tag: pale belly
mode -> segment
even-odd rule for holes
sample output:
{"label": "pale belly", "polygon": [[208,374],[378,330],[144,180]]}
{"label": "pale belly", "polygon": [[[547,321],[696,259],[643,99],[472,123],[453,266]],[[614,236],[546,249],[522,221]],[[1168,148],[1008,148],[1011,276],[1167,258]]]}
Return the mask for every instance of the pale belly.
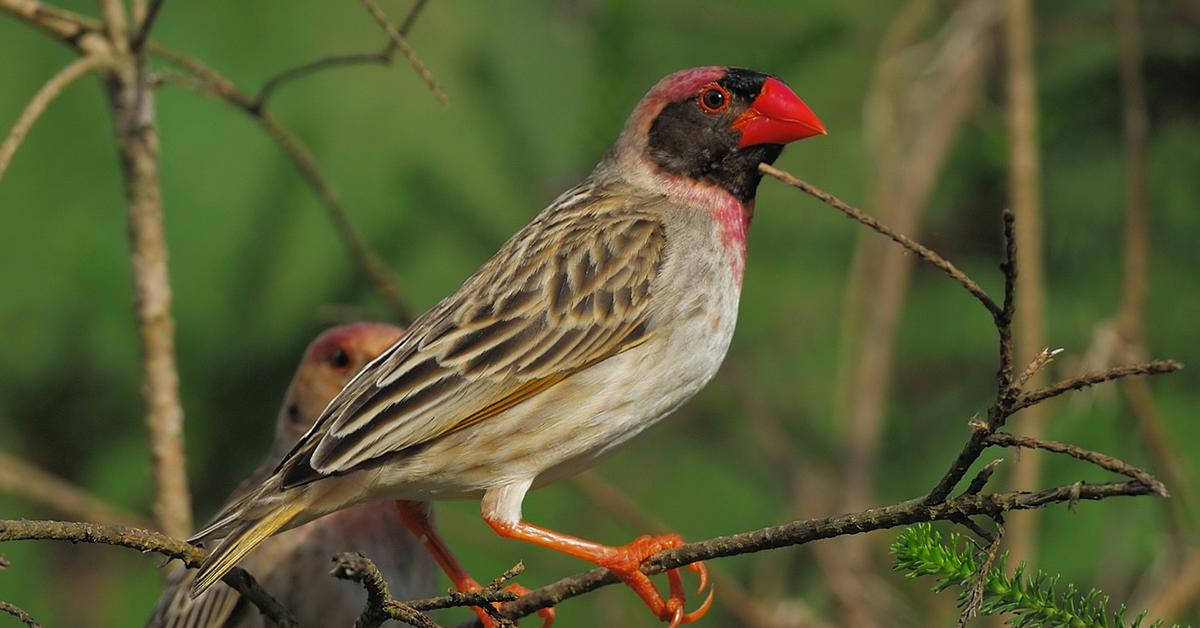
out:
{"label": "pale belly", "polygon": [[417,452],[364,473],[376,475],[366,499],[390,498],[426,500],[476,498],[488,489],[532,479],[535,487],[558,481],[590,466],[666,416],[699,391],[716,374],[729,345],[735,327],[739,284],[732,272],[727,281],[707,282],[708,292],[692,291],[646,342],[572,376],[503,413],[460,432],[443,437]]}

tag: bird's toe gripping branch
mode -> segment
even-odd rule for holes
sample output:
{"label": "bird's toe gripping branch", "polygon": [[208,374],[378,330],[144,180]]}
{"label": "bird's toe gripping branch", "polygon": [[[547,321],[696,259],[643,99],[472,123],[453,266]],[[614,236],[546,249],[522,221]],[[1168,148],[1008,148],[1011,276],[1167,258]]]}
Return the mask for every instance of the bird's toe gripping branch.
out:
{"label": "bird's toe gripping branch", "polygon": [[[686,596],[683,589],[681,576],[677,567],[667,570],[669,594],[665,599],[646,574],[641,571],[642,564],[652,556],[662,551],[683,545],[683,540],[677,533],[657,536],[641,536],[625,546],[605,548],[605,555],[596,557],[595,563],[610,570],[637,594],[657,616],[672,627],[695,622],[704,616],[711,607],[715,592],[710,589],[707,598],[697,609],[689,613],[685,611]],[[696,592],[701,594],[708,585],[708,570],[701,561],[689,564],[686,568],[696,573],[700,581]]]}

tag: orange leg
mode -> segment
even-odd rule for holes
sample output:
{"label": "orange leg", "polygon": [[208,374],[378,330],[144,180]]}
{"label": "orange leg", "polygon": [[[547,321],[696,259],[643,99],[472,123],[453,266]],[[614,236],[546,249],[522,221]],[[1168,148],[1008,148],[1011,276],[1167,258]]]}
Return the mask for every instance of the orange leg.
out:
{"label": "orange leg", "polygon": [[[612,547],[556,532],[522,521],[508,521],[485,508],[484,518],[499,535],[532,543],[559,551],[609,569],[638,595],[656,616],[673,627],[697,621],[707,613],[713,601],[712,590],[698,609],[689,613],[684,612],[685,597],[678,568],[667,571],[670,594],[665,600],[651,581],[640,569],[646,559],[663,550],[683,545],[680,535],[642,536],[625,546]],[[707,584],[707,569],[698,562],[686,566],[698,574],[701,581],[697,591],[703,591]]]}
{"label": "orange leg", "polygon": [[[418,539],[430,553],[446,575],[450,578],[457,591],[463,593],[481,591],[482,587],[466,570],[453,554],[433,527],[429,515],[429,507],[427,503],[398,500],[395,503],[401,521]],[[485,628],[495,628],[496,623],[483,609],[471,607]],[[554,608],[546,608],[537,611],[544,621],[542,628],[550,628],[555,618]],[[518,584],[512,584],[504,589],[520,596],[528,592],[528,589]]]}

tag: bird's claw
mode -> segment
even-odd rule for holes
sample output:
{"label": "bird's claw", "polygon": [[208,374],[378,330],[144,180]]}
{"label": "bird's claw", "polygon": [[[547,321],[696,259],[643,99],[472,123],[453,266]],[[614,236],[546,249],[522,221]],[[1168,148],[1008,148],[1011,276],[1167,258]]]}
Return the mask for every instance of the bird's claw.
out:
{"label": "bird's claw", "polygon": [[[625,546],[612,548],[611,554],[600,561],[600,565],[607,568],[632,589],[661,620],[668,623],[672,628],[697,621],[707,613],[714,599],[714,592],[710,589],[709,595],[700,607],[689,613],[684,612],[686,597],[682,584],[682,579],[678,568],[667,569],[669,596],[665,598],[641,570],[641,565],[650,557],[662,551],[683,545],[682,539],[677,533],[657,536],[642,536]],[[709,584],[707,568],[701,562],[687,564],[686,568],[696,573],[700,581],[697,592],[702,592]]]}

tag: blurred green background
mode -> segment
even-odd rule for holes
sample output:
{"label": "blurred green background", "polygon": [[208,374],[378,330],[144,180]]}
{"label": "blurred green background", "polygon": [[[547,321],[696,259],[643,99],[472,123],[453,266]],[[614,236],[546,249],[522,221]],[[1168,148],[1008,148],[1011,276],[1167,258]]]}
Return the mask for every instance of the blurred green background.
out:
{"label": "blurred green background", "polygon": [[[432,1],[416,23],[409,39],[451,98],[441,107],[405,63],[333,70],[289,84],[275,95],[271,110],[308,144],[358,226],[403,282],[404,295],[421,310],[449,292],[551,198],[589,172],[645,89],[671,70],[706,64],[740,65],[778,74],[821,116],[831,134],[791,146],[777,165],[871,211],[881,152],[864,123],[882,46],[904,12],[924,4],[903,51],[919,59],[937,45],[960,2],[838,1],[728,3],[715,1]],[[162,169],[189,468],[198,520],[206,518],[257,460],[270,438],[276,408],[302,349],[321,329],[354,318],[390,319],[390,312],[351,261],[323,209],[278,147],[243,113],[169,85],[157,92]],[[877,237],[812,199],[769,179],[760,188],[739,326],[725,369],[695,400],[597,470],[646,512],[692,540],[843,510],[837,502],[849,434],[838,418],[863,382],[847,382],[851,261],[859,239]],[[0,451],[22,457],[130,510],[148,513],[153,496],[141,409],[124,206],[108,114],[98,80],[87,77],[55,102],[18,153],[0,188]],[[1067,350],[1050,369],[1054,378],[1074,375],[1119,307],[1125,202],[1120,78],[1112,3],[1080,0],[1039,4],[1036,44],[1044,205],[1047,344]],[[1200,365],[1200,4],[1182,0],[1139,1],[1150,131],[1147,157],[1151,252],[1145,341],[1151,355]],[[874,470],[872,504],[918,496],[939,478],[994,393],[995,337],[988,316],[960,288],[931,269],[919,266],[905,290]],[[385,38],[360,5],[259,0],[251,4],[166,2],[153,38],[208,62],[250,92],[279,69],[326,54],[381,47]],[[987,50],[970,112],[955,132],[915,233],[998,294],[999,212],[1009,204],[1001,29],[993,27],[974,41]],[[1102,586],[1118,600],[1147,601],[1178,580],[1171,570],[1200,539],[1194,515],[1174,537],[1167,508],[1148,497],[1048,508],[1040,518],[1036,564],[1084,587]],[[0,598],[24,607],[48,626],[135,626],[144,621],[158,593],[160,559],[120,549],[27,541],[0,548],[14,565],[0,574]],[[715,561],[744,591],[719,592],[707,625],[803,626],[847,624],[826,561],[806,546]],[[522,583],[534,588],[586,567],[571,558],[494,537],[472,503],[438,504],[442,532],[481,581],[523,559]],[[1049,407],[1048,435],[1158,469],[1115,386],[1062,399]],[[889,530],[869,536],[865,571],[851,579],[881,625],[952,625],[953,599],[889,572]],[[75,53],[5,15],[0,18],[0,123],[6,130],[41,84]],[[526,518],[552,528],[617,544],[643,531],[571,482],[529,496]],[[1154,403],[1179,465],[1194,488],[1200,373],[1192,369],[1151,382]],[[656,625],[630,592],[611,587],[559,607],[564,626]],[[1107,479],[1100,471],[1069,460],[1048,459],[1044,483]],[[57,516],[41,506],[0,494],[0,518]],[[795,469],[764,451],[764,428],[782,428]],[[894,134],[940,114],[936,107],[899,116],[882,130]],[[1195,586],[1172,620],[1199,622]],[[390,0],[383,5],[398,22],[412,2]],[[75,0],[62,6],[94,15],[94,4]]]}

